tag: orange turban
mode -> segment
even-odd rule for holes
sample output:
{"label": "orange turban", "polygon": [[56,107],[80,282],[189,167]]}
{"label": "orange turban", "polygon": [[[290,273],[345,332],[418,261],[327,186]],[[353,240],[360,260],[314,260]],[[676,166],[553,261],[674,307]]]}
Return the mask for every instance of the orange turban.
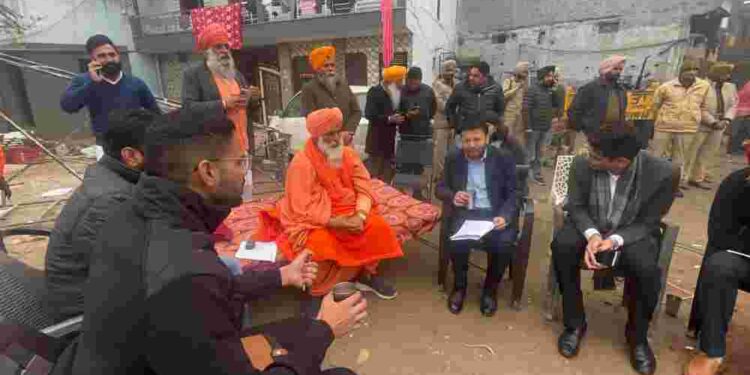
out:
{"label": "orange turban", "polygon": [[403,66],[394,65],[384,69],[383,74],[383,80],[390,82],[403,80],[407,73],[407,68]]}
{"label": "orange turban", "polygon": [[336,107],[332,108],[325,108],[314,111],[309,114],[306,119],[306,126],[311,137],[316,138],[332,131],[341,129],[343,124],[343,115],[340,109]]}
{"label": "orange turban", "polygon": [[309,57],[309,61],[311,66],[314,71],[320,70],[323,66],[326,60],[333,58],[335,58],[336,51],[333,46],[325,46],[314,49],[310,52]]}
{"label": "orange turban", "polygon": [[604,75],[610,72],[616,67],[621,65],[624,69],[626,58],[620,55],[615,55],[603,60],[600,64],[599,71],[600,75]]}
{"label": "orange turban", "polygon": [[205,51],[214,46],[221,44],[229,44],[229,36],[224,25],[214,23],[216,24],[211,24],[205,27],[198,37],[197,42],[197,46],[200,51]]}

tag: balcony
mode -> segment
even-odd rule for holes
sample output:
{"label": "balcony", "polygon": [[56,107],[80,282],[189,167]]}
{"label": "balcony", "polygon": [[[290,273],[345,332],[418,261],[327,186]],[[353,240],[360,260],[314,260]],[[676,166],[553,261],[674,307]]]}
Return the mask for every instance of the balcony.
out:
{"label": "balcony", "polygon": [[[275,6],[264,6],[260,0],[242,2],[242,21],[244,25],[243,37],[245,46],[274,44],[280,41],[299,40],[332,37],[346,37],[367,35],[378,31],[380,22],[380,0],[323,0],[319,10],[315,0],[293,0],[291,8],[280,2]],[[138,49],[157,52],[170,52],[191,50],[193,46],[190,12],[174,11],[160,14],[131,17],[131,24]],[[394,0],[394,30],[405,27],[405,0]]]}

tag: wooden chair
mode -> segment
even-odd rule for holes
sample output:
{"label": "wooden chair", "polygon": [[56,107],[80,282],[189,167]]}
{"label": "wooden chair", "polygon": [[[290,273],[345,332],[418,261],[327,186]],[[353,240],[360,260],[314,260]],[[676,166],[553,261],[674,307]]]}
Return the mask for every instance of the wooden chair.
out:
{"label": "wooden chair", "polygon": [[[521,304],[526,277],[530,252],[531,237],[533,232],[534,216],[534,201],[523,195],[518,202],[518,216],[514,224],[519,231],[513,245],[517,248],[508,273],[513,283],[512,289],[511,306],[515,309],[523,308]],[[452,205],[444,202],[439,241],[439,256],[438,285],[445,288],[445,281],[450,260],[447,248],[448,234]],[[526,184],[529,167],[528,165],[516,165],[516,172],[519,185]]]}
{"label": "wooden chair", "polygon": [[[567,199],[569,174],[575,155],[562,155],[557,158],[553,177],[551,193],[553,208],[553,230],[550,242],[562,227],[567,213],[562,209]],[[662,221],[659,228],[659,238],[658,265],[662,272],[661,277],[661,285],[659,301],[664,299],[666,288],[666,283],[674,247],[680,228]],[[560,315],[561,297],[551,255],[551,247],[549,253],[550,259],[548,271],[545,307],[545,316],[547,320],[557,320]],[[614,289],[614,276],[621,276],[617,273],[605,270],[594,272],[594,281],[595,289]],[[626,278],[622,302],[624,307],[633,294],[632,289],[634,285],[630,279]],[[675,165],[672,170],[672,183],[673,192],[679,191],[680,167]],[[669,206],[661,215],[665,216],[669,210]],[[657,314],[661,307],[661,302],[656,307]]]}

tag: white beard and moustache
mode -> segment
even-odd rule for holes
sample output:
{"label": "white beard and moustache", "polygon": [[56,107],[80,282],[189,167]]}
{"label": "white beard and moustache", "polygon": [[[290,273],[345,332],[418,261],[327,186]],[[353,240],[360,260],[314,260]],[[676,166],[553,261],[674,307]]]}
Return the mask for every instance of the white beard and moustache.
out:
{"label": "white beard and moustache", "polygon": [[331,75],[329,75],[326,73],[319,73],[318,76],[318,80],[332,93],[334,93],[336,88],[337,77],[335,74]]}
{"label": "white beard and moustache", "polygon": [[317,141],[317,145],[320,151],[325,155],[328,162],[333,166],[337,168],[341,167],[343,159],[343,143],[339,143],[338,147],[331,147],[324,143],[321,137]]}
{"label": "white beard and moustache", "polygon": [[385,86],[385,88],[388,93],[393,106],[394,110],[398,108],[400,103],[401,90],[396,86],[397,85],[392,83]]}
{"label": "white beard and moustache", "polygon": [[236,76],[236,69],[234,61],[230,53],[227,55],[227,59],[223,59],[215,52],[211,49],[208,49],[206,53],[206,64],[210,71],[214,73],[218,74],[228,79],[234,79]]}

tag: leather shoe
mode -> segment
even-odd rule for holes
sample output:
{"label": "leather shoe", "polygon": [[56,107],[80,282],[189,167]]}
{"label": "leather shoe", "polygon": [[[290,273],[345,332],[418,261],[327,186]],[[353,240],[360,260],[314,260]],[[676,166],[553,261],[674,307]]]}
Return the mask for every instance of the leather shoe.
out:
{"label": "leather shoe", "polygon": [[558,342],[558,352],[563,356],[567,358],[575,357],[578,353],[582,339],[585,335],[588,326],[585,323],[583,326],[576,328],[566,328],[559,337]]}
{"label": "leather shoe", "polygon": [[687,183],[692,187],[696,187],[703,190],[711,190],[711,187],[703,184],[703,183],[695,181],[691,181]]}
{"label": "leather shoe", "polygon": [[639,374],[650,375],[654,373],[656,368],[656,360],[652,350],[647,342],[645,343],[636,344],[630,346],[630,359],[633,369],[637,371]]}
{"label": "leather shoe", "polygon": [[481,296],[480,301],[480,310],[483,316],[487,317],[491,317],[496,313],[498,305],[497,304],[497,289],[484,289]]}
{"label": "leather shoe", "polygon": [[722,358],[711,358],[707,356],[703,353],[700,353],[691,360],[686,366],[684,371],[684,375],[715,375],[720,373],[723,360]]}
{"label": "leather shoe", "polygon": [[466,294],[466,289],[455,289],[450,295],[448,299],[448,308],[450,312],[457,315],[462,311],[464,301]]}

